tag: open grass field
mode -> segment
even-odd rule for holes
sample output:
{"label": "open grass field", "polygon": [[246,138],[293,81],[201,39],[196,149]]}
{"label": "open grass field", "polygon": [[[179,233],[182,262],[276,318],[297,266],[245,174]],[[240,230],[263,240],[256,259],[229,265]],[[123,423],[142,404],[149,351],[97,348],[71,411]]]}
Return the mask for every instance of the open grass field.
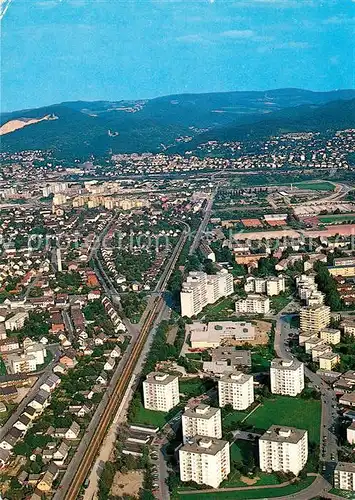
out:
{"label": "open grass field", "polygon": [[305,181],[304,182],[294,183],[293,185],[299,189],[326,191],[334,191],[335,188],[334,185],[326,181],[313,182],[309,182]]}
{"label": "open grass field", "polygon": [[230,413],[224,418],[223,423],[226,427],[231,428],[229,427],[243,420],[247,416],[249,412],[247,411],[234,411]]}
{"label": "open grass field", "polygon": [[[254,476],[248,476],[248,479],[256,482],[252,484],[247,481],[243,481],[240,472],[236,470],[231,472],[227,481],[224,481],[221,487],[246,487],[251,485],[255,486],[268,485],[272,486],[281,482],[276,475],[259,472]],[[248,441],[238,440],[232,444],[230,451],[231,455],[231,462],[238,462],[247,463],[248,457],[251,453],[255,455],[257,451],[255,443],[254,444]]]}
{"label": "open grass field", "polygon": [[166,424],[166,413],[162,412],[149,410],[144,408],[143,404],[141,404],[135,418],[135,423],[139,424],[150,425],[154,425],[162,427]]}
{"label": "open grass field", "polygon": [[325,224],[329,224],[352,223],[355,221],[355,214],[336,214],[332,215],[328,215],[320,216],[318,218],[321,222]]}
{"label": "open grass field", "polygon": [[310,486],[313,482],[315,478],[313,477],[307,477],[307,478],[296,483],[284,487],[278,488],[272,487],[264,489],[254,489],[238,491],[216,491],[212,493],[186,493],[184,494],[179,492],[174,498],[177,498],[183,500],[205,500],[206,497],[210,499],[225,500],[223,499],[235,500],[264,499],[278,497],[283,498],[296,493]]}
{"label": "open grass field", "polygon": [[[311,442],[318,444],[320,440],[319,434],[321,417],[321,402],[317,400],[308,400],[284,396],[274,396],[266,400],[244,421],[248,424],[252,424],[256,429],[265,430],[269,428],[272,424],[279,425],[290,426],[307,430]],[[234,412],[227,417],[232,419],[234,413],[238,414],[243,412]]]}

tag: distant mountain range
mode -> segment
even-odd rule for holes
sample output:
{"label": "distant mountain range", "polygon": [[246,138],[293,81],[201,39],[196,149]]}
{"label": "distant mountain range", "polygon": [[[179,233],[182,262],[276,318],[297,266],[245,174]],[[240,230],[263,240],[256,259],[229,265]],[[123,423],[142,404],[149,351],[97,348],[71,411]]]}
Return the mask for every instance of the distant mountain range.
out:
{"label": "distant mountain range", "polygon": [[[115,153],[174,151],[184,151],[209,140],[246,140],[289,132],[306,131],[321,131],[355,127],[355,90],[343,90],[327,92],[315,92],[298,89],[280,89],[262,92],[236,92],[172,95],[149,100],[125,101],[66,102],[36,109],[0,114],[1,150],[10,152],[28,149],[52,149],[58,156],[79,157],[105,155],[110,152]],[[193,137],[191,142],[181,142],[181,137]]]}

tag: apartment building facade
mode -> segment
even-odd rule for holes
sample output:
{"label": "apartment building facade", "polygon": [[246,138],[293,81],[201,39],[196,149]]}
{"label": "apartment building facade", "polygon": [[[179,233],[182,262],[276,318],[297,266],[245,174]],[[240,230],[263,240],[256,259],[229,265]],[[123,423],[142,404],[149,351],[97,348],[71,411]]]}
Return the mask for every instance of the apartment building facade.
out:
{"label": "apartment building facade", "polygon": [[197,435],[219,439],[223,438],[222,437],[221,410],[204,404],[201,404],[194,408],[186,407],[182,417],[182,423],[183,443],[186,444],[189,440]]}
{"label": "apartment building facade", "polygon": [[196,436],[181,447],[179,451],[179,457],[180,477],[183,482],[193,481],[199,484],[204,484],[214,488],[218,488],[222,481],[225,480],[230,472],[230,450],[229,443],[223,440],[200,436]]}
{"label": "apartment building facade", "polygon": [[182,286],[182,289],[180,293],[181,311],[181,315],[184,316],[191,317],[197,315],[206,305],[211,304],[223,297],[230,296],[233,292],[233,276],[225,270],[223,270],[214,275],[207,275],[206,273],[198,271],[190,272]]}
{"label": "apartment building facade", "polygon": [[274,359],[271,363],[270,370],[271,392],[274,394],[286,395],[291,396],[296,396],[301,393],[304,388],[304,366],[302,362],[295,360]]}
{"label": "apartment building facade", "polygon": [[308,456],[308,434],[306,430],[302,430],[291,427],[281,427],[273,424],[259,439],[259,461],[261,470],[268,473],[280,471],[287,473],[291,472],[296,476],[299,474],[306,464]]}
{"label": "apartment building facade", "polygon": [[234,371],[222,377],[218,382],[219,407],[223,407],[229,404],[236,410],[246,410],[254,401],[254,381],[253,376],[239,371]]}
{"label": "apartment building facade", "polygon": [[268,297],[263,295],[254,294],[250,294],[244,299],[237,300],[235,304],[235,309],[236,313],[243,314],[267,314],[270,310],[270,301]]}
{"label": "apartment building facade", "polygon": [[177,376],[156,372],[152,372],[147,375],[146,379],[143,383],[143,389],[144,407],[151,410],[168,412],[179,403],[180,399],[179,394],[179,384]]}
{"label": "apartment building facade", "polygon": [[318,306],[312,306],[302,307],[300,311],[300,329],[305,332],[319,332],[329,326],[331,317],[330,312],[330,307],[325,305]]}

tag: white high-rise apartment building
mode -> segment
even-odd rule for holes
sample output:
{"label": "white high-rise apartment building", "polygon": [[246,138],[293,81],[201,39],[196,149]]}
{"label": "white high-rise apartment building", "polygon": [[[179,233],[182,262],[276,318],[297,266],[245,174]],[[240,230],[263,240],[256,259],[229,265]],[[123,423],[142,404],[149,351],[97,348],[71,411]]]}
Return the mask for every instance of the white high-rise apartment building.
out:
{"label": "white high-rise apartment building", "polygon": [[271,393],[276,394],[295,396],[302,392],[304,388],[304,366],[302,362],[295,360],[274,359],[271,363],[270,371],[271,387]]}
{"label": "white high-rise apartment building", "polygon": [[253,376],[239,371],[234,371],[224,376],[218,381],[219,406],[223,407],[229,404],[236,410],[246,410],[254,401],[254,385]]}
{"label": "white high-rise apartment building", "polygon": [[180,399],[179,394],[179,385],[177,376],[167,374],[165,373],[153,372],[148,374],[143,384],[144,407],[151,410],[168,412],[179,403]]}
{"label": "white high-rise apartment building", "polygon": [[229,442],[208,437],[197,436],[179,449],[179,455],[180,475],[181,481],[193,481],[199,484],[204,484],[214,488],[218,488],[221,482],[227,478],[230,471],[230,451]]}
{"label": "white high-rise apartment building", "polygon": [[273,424],[259,439],[259,455],[260,469],[265,472],[281,471],[287,473],[292,472],[296,477],[304,467],[307,461],[308,455],[308,434],[306,430],[302,430],[291,427],[281,427]]}
{"label": "white high-rise apartment building", "polygon": [[185,445],[191,438],[197,435],[221,439],[222,437],[221,410],[204,404],[201,404],[194,408],[186,407],[182,417],[182,425],[183,441]]}
{"label": "white high-rise apartment building", "polygon": [[214,275],[207,275],[206,273],[198,271],[190,272],[182,286],[182,289],[180,294],[181,308],[181,312],[182,316],[192,317],[200,312],[206,305],[214,302],[221,298],[233,294],[233,276],[225,270],[223,270]]}
{"label": "white high-rise apartment building", "polygon": [[338,462],[334,470],[334,487],[338,489],[349,491],[355,491],[355,464],[353,463],[342,462]]}
{"label": "white high-rise apartment building", "polygon": [[270,310],[270,301],[268,297],[262,295],[254,294],[250,294],[244,299],[237,300],[235,304],[235,309],[237,313],[256,314],[267,314]]}

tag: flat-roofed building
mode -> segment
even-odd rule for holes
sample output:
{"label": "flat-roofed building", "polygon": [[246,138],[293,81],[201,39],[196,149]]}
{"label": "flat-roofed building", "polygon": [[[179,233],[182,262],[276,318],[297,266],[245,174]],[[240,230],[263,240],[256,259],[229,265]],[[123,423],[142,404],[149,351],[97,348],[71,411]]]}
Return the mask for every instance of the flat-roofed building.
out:
{"label": "flat-roofed building", "polygon": [[229,404],[236,410],[246,410],[254,401],[254,380],[252,375],[246,374],[239,371],[234,371],[229,374],[222,377],[218,382],[219,406],[223,407]]}
{"label": "flat-roofed building", "polygon": [[318,334],[315,334],[317,335],[310,337],[307,341],[306,339],[304,343],[305,351],[306,353],[311,354],[314,348],[324,344],[324,343],[318,336]]}
{"label": "flat-roofed building", "polygon": [[338,462],[334,470],[334,487],[337,489],[349,491],[355,491],[355,464],[346,462]]}
{"label": "flat-roofed building", "polygon": [[179,394],[179,385],[177,376],[164,373],[152,372],[147,375],[146,379],[143,384],[144,407],[151,410],[168,412],[179,403],[180,399]]}
{"label": "flat-roofed building", "polygon": [[179,449],[179,457],[180,477],[181,481],[186,482],[193,481],[199,484],[204,484],[214,488],[218,488],[222,481],[225,480],[230,472],[230,450],[229,443],[223,440],[200,436],[196,436]]}
{"label": "flat-roofed building", "polygon": [[336,344],[340,343],[341,337],[341,333],[339,329],[327,328],[325,328],[320,331],[320,338],[324,341],[330,344],[336,345]]}
{"label": "flat-roofed building", "polygon": [[244,299],[237,300],[235,304],[235,309],[236,313],[241,314],[267,314],[270,310],[270,300],[267,296],[255,294],[250,294]]}
{"label": "flat-roofed building", "polygon": [[318,361],[320,356],[327,353],[332,352],[332,350],[331,346],[323,342],[313,347],[313,348],[311,352],[312,360],[313,361],[315,362]]}
{"label": "flat-roofed building", "polygon": [[355,392],[350,392],[352,393],[345,393],[339,397],[339,404],[341,405],[355,407]]}
{"label": "flat-roofed building", "polygon": [[339,362],[340,358],[339,354],[332,352],[327,352],[325,353],[320,355],[318,359],[320,369],[331,371]]}
{"label": "flat-roofed building", "polygon": [[184,444],[186,444],[189,440],[197,435],[221,439],[222,435],[221,412],[220,408],[216,408],[205,404],[200,404],[195,407],[186,407],[182,417],[182,431]]}
{"label": "flat-roofed building", "polygon": [[355,321],[353,320],[347,319],[343,321],[342,321],[341,325],[340,325],[343,330],[344,334],[347,335],[355,336]]}
{"label": "flat-roofed building", "polygon": [[6,330],[10,330],[11,331],[21,329],[24,325],[29,316],[28,312],[19,312],[5,321],[5,326]]}
{"label": "flat-roofed building", "polygon": [[191,348],[199,348],[203,349],[220,347],[219,346],[227,341],[232,341],[249,342],[255,340],[256,331],[255,327],[252,323],[248,322],[219,321],[221,322],[208,322],[210,323],[195,322],[186,325],[187,334],[190,335]]}
{"label": "flat-roofed building", "polygon": [[272,296],[277,295],[286,290],[285,278],[282,274],[278,276],[272,276],[263,278],[251,276],[247,277],[244,287],[245,291],[248,293],[267,294],[265,295]]}
{"label": "flat-roofed building", "polygon": [[355,264],[351,264],[349,265],[329,266],[328,265],[328,269],[329,273],[333,276],[352,277],[354,277],[355,275]]}
{"label": "flat-roofed building", "polygon": [[306,464],[308,456],[308,436],[307,431],[291,427],[282,427],[277,425],[273,425],[263,434],[259,440],[259,453],[260,469],[265,472],[281,471],[285,473],[291,472],[296,476],[299,474]]}
{"label": "flat-roofed building", "polygon": [[305,332],[319,332],[323,329],[328,327],[330,323],[330,307],[325,305],[315,306],[302,307],[300,311],[300,329]]}
{"label": "flat-roofed building", "polygon": [[296,396],[301,393],[304,388],[304,367],[303,363],[297,360],[288,360],[276,358],[271,363],[270,370],[271,392],[274,394],[279,394],[283,395]]}
{"label": "flat-roofed building", "polygon": [[211,355],[213,360],[203,362],[203,371],[212,373],[216,375],[221,375],[233,371],[237,369],[249,367],[251,366],[251,352],[248,350],[241,350],[234,347],[228,347],[222,346],[212,350]]}
{"label": "flat-roofed building", "polygon": [[299,345],[302,346],[308,341],[311,339],[318,338],[318,334],[314,332],[306,332],[300,331],[298,341],[299,339]]}
{"label": "flat-roofed building", "polygon": [[224,269],[213,275],[207,275],[205,272],[197,271],[190,272],[182,286],[180,295],[181,309],[181,315],[183,316],[192,317],[199,313],[207,304],[211,304],[223,297],[230,296],[233,292],[233,276]]}

